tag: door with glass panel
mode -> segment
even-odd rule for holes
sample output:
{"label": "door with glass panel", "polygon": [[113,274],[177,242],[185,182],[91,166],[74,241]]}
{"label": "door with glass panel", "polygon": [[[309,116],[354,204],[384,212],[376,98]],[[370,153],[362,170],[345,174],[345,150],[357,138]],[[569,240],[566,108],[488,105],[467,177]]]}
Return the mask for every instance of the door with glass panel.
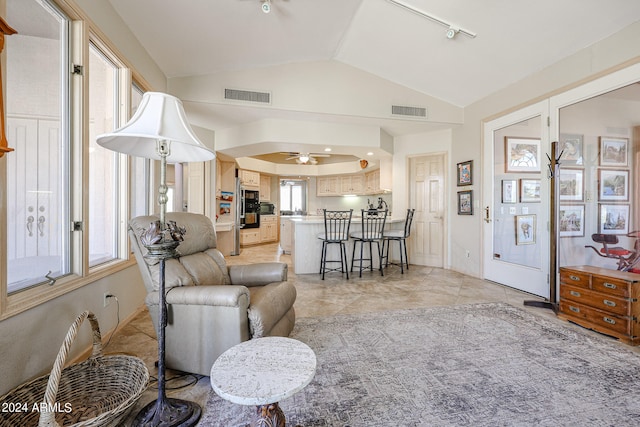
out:
{"label": "door with glass panel", "polygon": [[483,179],[484,185],[482,211],[484,258],[483,266],[484,278],[502,284],[546,298],[549,296],[549,196],[550,186],[547,155],[549,148],[547,120],[548,114],[548,102],[542,102],[486,123],[484,131],[484,158]]}

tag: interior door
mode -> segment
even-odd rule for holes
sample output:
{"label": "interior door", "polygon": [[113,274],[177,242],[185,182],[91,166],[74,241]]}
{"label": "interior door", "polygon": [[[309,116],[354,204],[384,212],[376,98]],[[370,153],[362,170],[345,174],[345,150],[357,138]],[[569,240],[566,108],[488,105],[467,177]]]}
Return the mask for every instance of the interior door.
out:
{"label": "interior door", "polygon": [[444,190],[444,154],[433,155],[410,158],[410,207],[415,208],[413,223],[409,244],[409,258],[412,264],[422,265],[442,268],[444,264],[444,219],[445,215]]}
{"label": "interior door", "polygon": [[483,209],[483,275],[486,279],[543,297],[549,298],[549,196],[550,186],[547,155],[550,151],[548,125],[548,102],[544,101],[484,124]]}

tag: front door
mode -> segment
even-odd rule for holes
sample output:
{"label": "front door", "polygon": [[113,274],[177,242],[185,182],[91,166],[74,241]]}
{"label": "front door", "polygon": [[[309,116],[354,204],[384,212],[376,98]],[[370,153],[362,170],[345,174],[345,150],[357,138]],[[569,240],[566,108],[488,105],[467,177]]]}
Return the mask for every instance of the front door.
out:
{"label": "front door", "polygon": [[444,264],[444,219],[445,215],[444,190],[444,154],[430,155],[410,158],[410,207],[415,209],[413,224],[409,241],[409,259],[412,264],[443,268]]}
{"label": "front door", "polygon": [[549,298],[549,196],[550,186],[547,155],[550,151],[547,125],[548,103],[542,102],[485,124],[484,137],[483,201],[481,214],[483,219],[483,275],[485,279],[493,281],[543,297]]}

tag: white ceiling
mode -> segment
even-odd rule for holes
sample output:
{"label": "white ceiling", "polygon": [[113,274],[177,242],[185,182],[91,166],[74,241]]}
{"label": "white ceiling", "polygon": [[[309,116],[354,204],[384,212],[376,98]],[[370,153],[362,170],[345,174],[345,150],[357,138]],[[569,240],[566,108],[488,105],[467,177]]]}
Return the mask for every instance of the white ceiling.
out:
{"label": "white ceiling", "polygon": [[[459,33],[453,40],[444,36],[447,28],[385,0],[271,0],[272,13],[263,14],[260,0],[108,0],[168,78],[204,75],[310,61],[337,61],[460,107],[465,107],[614,33],[640,19],[640,0],[545,0],[527,1],[505,0],[397,0],[478,35],[474,39]],[[283,115],[282,111],[223,108],[212,105],[208,112],[214,116],[208,127],[215,129],[267,117],[272,114]]]}

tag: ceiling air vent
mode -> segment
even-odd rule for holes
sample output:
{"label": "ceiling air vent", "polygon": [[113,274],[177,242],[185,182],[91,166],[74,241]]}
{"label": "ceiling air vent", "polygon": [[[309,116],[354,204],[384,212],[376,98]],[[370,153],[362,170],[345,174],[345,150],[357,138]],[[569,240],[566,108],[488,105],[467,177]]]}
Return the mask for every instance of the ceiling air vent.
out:
{"label": "ceiling air vent", "polygon": [[397,116],[409,117],[418,118],[427,118],[427,109],[423,107],[403,106],[396,105],[392,105],[392,115]]}
{"label": "ceiling air vent", "polygon": [[270,98],[271,94],[268,92],[261,92],[232,89],[225,88],[224,93],[224,99],[231,100],[249,102],[259,103],[266,104],[270,104]]}

